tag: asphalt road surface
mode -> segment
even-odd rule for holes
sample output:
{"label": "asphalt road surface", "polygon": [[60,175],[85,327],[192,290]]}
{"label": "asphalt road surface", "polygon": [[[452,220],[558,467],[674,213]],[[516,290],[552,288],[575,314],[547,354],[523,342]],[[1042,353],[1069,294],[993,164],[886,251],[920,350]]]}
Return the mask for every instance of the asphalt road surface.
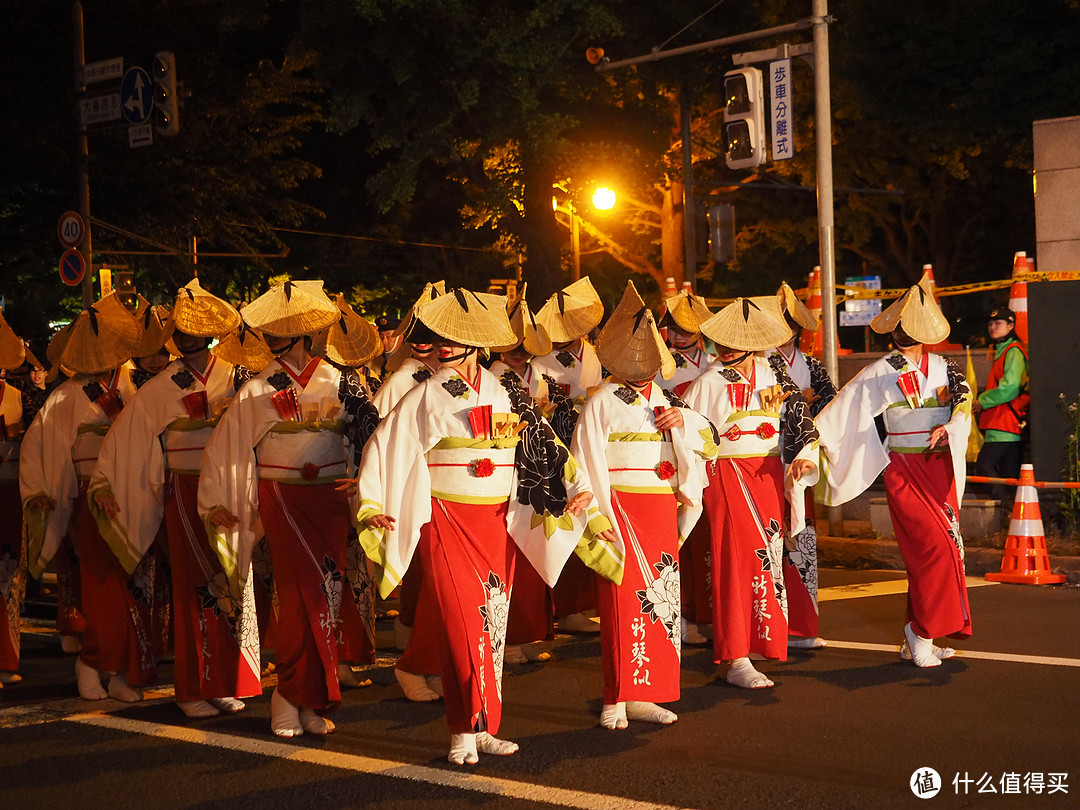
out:
{"label": "asphalt road surface", "polygon": [[[598,727],[601,674],[598,636],[559,636],[552,662],[508,667],[503,683],[505,710],[500,736],[517,741],[522,749],[512,757],[482,756],[479,765],[464,770],[445,763],[448,736],[441,704],[409,704],[392,676],[393,636],[389,622],[379,624],[380,659],[367,673],[374,686],[346,692],[332,736],[280,740],[269,733],[269,689],[238,715],[189,722],[172,703],[166,684],[135,706],[73,698],[72,657],[63,655],[48,621],[33,621],[24,636],[24,682],[0,690],[0,810],[59,808],[259,808],[447,808],[473,805],[492,808],[693,808],[1080,807],[1080,588],[970,584],[975,636],[955,644],[960,654],[936,669],[920,670],[898,658],[906,600],[903,573],[880,571],[821,571],[822,632],[831,646],[816,652],[793,652],[788,662],[759,665],[778,685],[770,690],[744,691],[725,684],[707,647],[684,648],[679,722],[667,728],[634,723],[623,732]],[[940,791],[922,803],[931,783]]]}

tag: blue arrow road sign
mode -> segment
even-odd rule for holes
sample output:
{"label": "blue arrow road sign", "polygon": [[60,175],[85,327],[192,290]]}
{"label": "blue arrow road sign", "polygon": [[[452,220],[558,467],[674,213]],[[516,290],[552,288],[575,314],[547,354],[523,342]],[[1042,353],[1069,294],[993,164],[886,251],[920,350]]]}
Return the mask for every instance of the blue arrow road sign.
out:
{"label": "blue arrow road sign", "polygon": [[130,68],[125,72],[121,82],[121,107],[124,118],[131,124],[141,124],[148,120],[153,110],[152,85],[148,74],[143,68],[135,66]]}

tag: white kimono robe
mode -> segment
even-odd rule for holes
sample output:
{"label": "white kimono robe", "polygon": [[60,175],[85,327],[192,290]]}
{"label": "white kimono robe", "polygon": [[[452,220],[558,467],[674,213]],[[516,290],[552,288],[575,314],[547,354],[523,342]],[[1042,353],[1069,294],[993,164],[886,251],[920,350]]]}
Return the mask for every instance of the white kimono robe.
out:
{"label": "white kimono robe", "polygon": [[423,362],[415,358],[410,357],[403,362],[400,368],[384,379],[375,396],[373,402],[379,413],[380,417],[385,417],[412,388],[429,378],[434,372]]}
{"label": "white kimono robe", "polygon": [[[28,569],[38,579],[55,554],[69,528],[80,483],[89,481],[102,443],[112,421],[100,405],[90,399],[85,389],[96,384],[94,379],[77,375],[60,385],[47,400],[23,438],[19,469],[20,489],[27,523]],[[114,374],[111,382],[125,403],[136,394],[127,372],[120,368]],[[25,508],[26,501],[38,495],[47,495],[56,501],[55,507],[43,514],[41,510]]]}
{"label": "white kimono robe", "polygon": [[603,380],[603,370],[594,348],[589,342],[582,340],[580,352],[576,353],[569,348],[553,351],[546,355],[533,358],[531,363],[534,373],[550,376],[557,384],[569,386],[568,396],[573,400],[583,401],[590,389],[599,385]]}
{"label": "white kimono robe", "polygon": [[[445,368],[410,391],[381,423],[366,446],[359,475],[360,523],[373,514],[388,514],[397,520],[395,531],[367,528],[360,531],[361,545],[379,569],[380,593],[385,598],[400,581],[415,552],[421,527],[430,522],[432,497],[464,503],[497,504],[509,501],[507,528],[518,547],[548,585],[554,584],[566,560],[579,544],[587,517],[565,513],[557,518],[542,507],[540,470],[528,463],[539,458],[540,447],[518,456],[519,438],[474,439],[468,412],[480,406],[490,406],[494,414],[513,413],[510,393],[487,369],[479,368],[479,390],[475,389],[454,370]],[[591,489],[584,471],[567,455],[561,475],[568,500]],[[493,474],[476,475],[475,464],[485,461],[494,464]]]}
{"label": "white kimono robe", "polygon": [[[197,474],[201,471],[203,450],[222,412],[235,392],[236,367],[211,356],[201,379],[180,360],[175,360],[159,374],[146,382],[115,422],[102,444],[89,487],[89,494],[102,489],[110,490],[122,510],[114,518],[108,519],[90,503],[102,534],[126,570],[131,573],[156,538],[164,513],[166,475],[168,471]],[[183,397],[204,391],[210,411],[208,419],[191,418],[182,401]]]}
{"label": "white kimono robe", "polygon": [[709,367],[716,358],[700,347],[695,347],[684,350],[672,348],[671,352],[676,364],[676,371],[670,380],[665,380],[659,373],[655,379],[656,384],[666,390],[673,391],[680,397],[689,385]]}

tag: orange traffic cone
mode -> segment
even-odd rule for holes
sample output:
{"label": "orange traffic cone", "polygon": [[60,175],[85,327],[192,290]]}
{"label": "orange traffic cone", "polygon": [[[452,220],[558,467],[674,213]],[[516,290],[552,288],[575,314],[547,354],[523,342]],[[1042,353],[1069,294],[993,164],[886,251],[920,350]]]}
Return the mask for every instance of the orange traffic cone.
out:
{"label": "orange traffic cone", "polygon": [[1009,307],[1015,315],[1015,323],[1014,330],[1018,338],[1026,345],[1028,338],[1027,283],[1017,279],[1030,272],[1034,272],[1034,261],[1026,258],[1026,251],[1015,252],[1012,274],[1013,282],[1010,289]]}
{"label": "orange traffic cone", "polygon": [[[820,322],[822,309],[821,292],[821,280],[820,267],[816,266],[809,276],[808,285],[808,296],[806,302],[806,306],[811,315]],[[803,331],[800,338],[800,350],[805,354],[813,354],[818,356],[822,355],[822,342],[821,335],[822,331],[820,326],[815,332]]]}
{"label": "orange traffic cone", "polygon": [[1000,573],[986,573],[985,580],[996,582],[1039,585],[1064,583],[1067,576],[1051,573],[1048,553],[1034,479],[1032,464],[1022,464],[1020,476]]}

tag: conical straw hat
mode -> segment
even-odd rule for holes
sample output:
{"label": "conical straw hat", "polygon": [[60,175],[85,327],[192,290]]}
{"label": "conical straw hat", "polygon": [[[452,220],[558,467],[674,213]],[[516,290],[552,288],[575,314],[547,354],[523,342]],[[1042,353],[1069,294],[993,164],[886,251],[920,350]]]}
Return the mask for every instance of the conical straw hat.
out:
{"label": "conical straw hat", "polygon": [[782,318],[776,296],[762,296],[750,298],[737,298],[701,325],[701,331],[720,347],[752,352],[768,350],[784,344],[791,338],[791,330]]}
{"label": "conical straw hat", "polygon": [[276,285],[243,309],[241,314],[247,325],[265,335],[289,338],[310,335],[328,327],[340,317],[338,309],[323,291],[323,282],[319,280],[289,281]]}
{"label": "conical straw hat", "polygon": [[26,348],[23,342],[0,315],[0,369],[7,370],[14,370],[23,364],[26,356]]}
{"label": "conical straw hat", "polygon": [[819,319],[814,316],[800,299],[796,295],[793,289],[784,280],[778,290],[777,297],[782,312],[791,317],[798,325],[811,332],[816,331],[819,327]]}
{"label": "conical straw hat", "polygon": [[406,335],[409,331],[413,320],[415,311],[418,306],[431,301],[446,293],[445,282],[443,279],[433,283],[427,282],[422,292],[416,301],[410,308],[393,332],[394,336]]}
{"label": "conical straw hat", "polygon": [[552,343],[545,330],[538,322],[528,306],[526,298],[527,284],[523,284],[517,296],[512,300],[508,300],[508,317],[517,339],[515,343],[492,347],[492,353],[502,353],[512,351],[523,344],[526,351],[533,356],[547,355],[552,349]]}
{"label": "conical straw hat", "polygon": [[230,303],[213,295],[201,287],[198,278],[194,278],[178,291],[172,315],[175,328],[187,334],[198,337],[212,337],[219,338],[236,329],[240,322],[240,315]]}
{"label": "conical straw hat", "polygon": [[242,322],[236,330],[225,337],[217,344],[210,349],[211,354],[225,362],[235,366],[242,366],[256,373],[261,372],[270,362],[274,356],[261,336]]}
{"label": "conical straw hat", "polygon": [[169,308],[161,305],[150,305],[143,296],[139,296],[140,307],[136,316],[142,325],[142,337],[139,343],[135,348],[132,357],[138,358],[156,354],[163,348],[171,336],[173,329],[173,324]]}
{"label": "conical straw hat", "polygon": [[60,357],[60,363],[65,370],[77,374],[96,374],[115,369],[131,358],[142,337],[142,328],[140,322],[122,305],[115,291],[84,310],[74,322]]}
{"label": "conical straw hat", "polygon": [[701,324],[713,315],[703,297],[684,291],[675,296],[666,299],[664,304],[667,316],[683,331],[692,334],[699,333]]}
{"label": "conical straw hat", "polygon": [[586,335],[601,322],[604,312],[603,304],[591,283],[590,279],[586,276],[552,295],[536,315],[537,322],[544,327],[551,341],[557,344],[568,343]]}
{"label": "conical straw hat", "polygon": [[[75,322],[73,321],[53,334],[46,348],[46,356],[51,368],[47,375],[47,382],[52,382],[58,377],[61,371],[60,359],[66,346]],[[67,369],[63,371],[66,375],[71,376]]]}
{"label": "conical straw hat", "polygon": [[337,365],[355,368],[362,366],[382,351],[383,345],[378,332],[372,324],[355,312],[345,300],[343,295],[338,295],[335,302],[341,314],[338,320],[329,327],[326,334],[324,356]]}
{"label": "conical straw hat", "polygon": [[943,314],[932,293],[930,275],[925,272],[919,283],[911,287],[895,302],[871,321],[871,329],[881,334],[891,333],[899,325],[907,335],[920,343],[932,345],[944,341],[950,334],[950,324]]}
{"label": "conical straw hat", "polygon": [[628,281],[622,299],[599,334],[596,349],[598,357],[605,368],[615,377],[622,380],[634,382],[653,379],[658,372],[666,379],[671,379],[676,368],[674,359],[661,337],[657,328],[653,314],[644,303],[632,282]]}
{"label": "conical straw hat", "polygon": [[418,306],[414,314],[416,320],[438,335],[461,345],[486,348],[512,343],[516,338],[506,313],[506,296],[456,289],[433,300]]}

